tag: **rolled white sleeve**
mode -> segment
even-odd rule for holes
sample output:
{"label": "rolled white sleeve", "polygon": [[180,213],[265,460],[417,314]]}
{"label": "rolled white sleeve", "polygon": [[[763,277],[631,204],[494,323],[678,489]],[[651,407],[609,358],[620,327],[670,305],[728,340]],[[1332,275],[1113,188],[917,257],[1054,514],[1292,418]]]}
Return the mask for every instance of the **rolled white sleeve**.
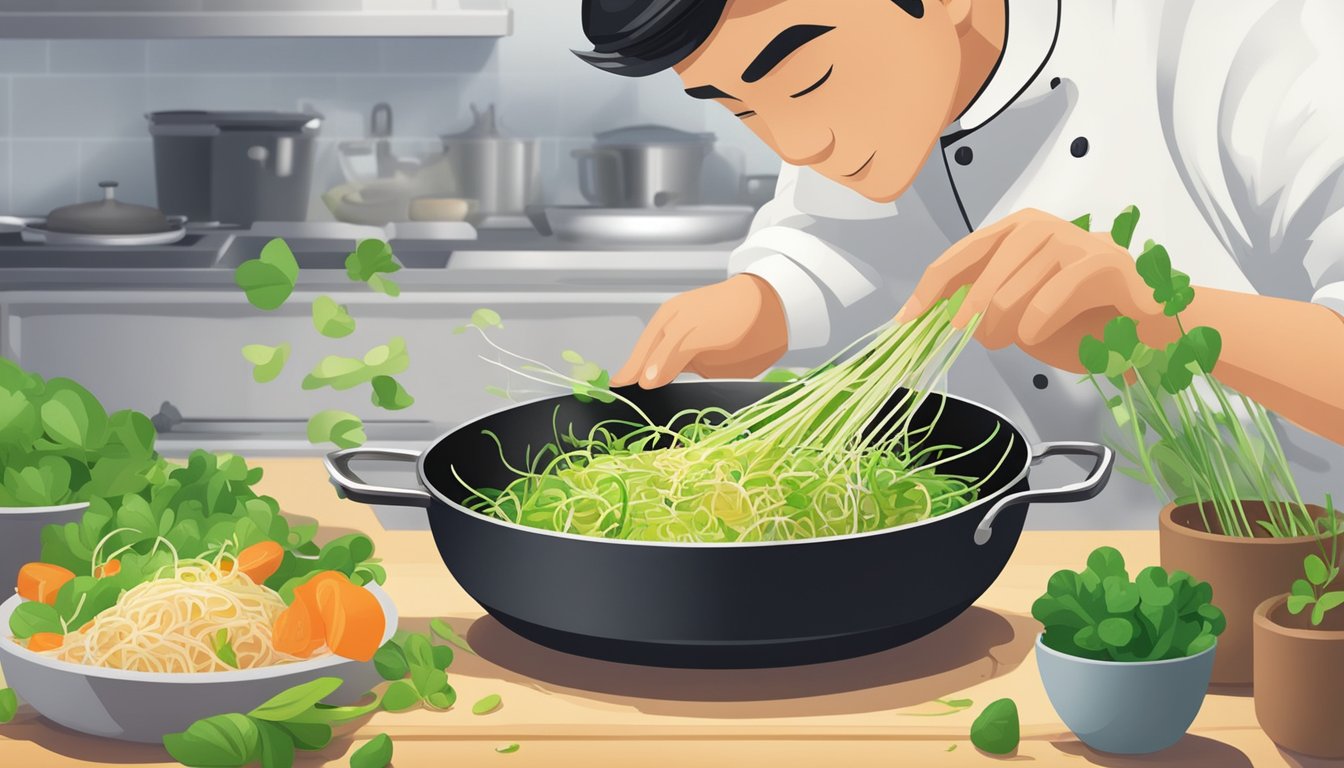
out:
{"label": "rolled white sleeve", "polygon": [[[1228,178],[1229,198],[1243,234],[1245,258],[1260,260],[1284,287],[1272,293],[1313,301],[1344,315],[1344,90],[1339,83],[1344,70],[1344,52],[1339,43],[1339,32],[1344,29],[1344,4],[1335,0],[1278,0],[1262,10],[1234,57],[1222,90],[1219,126],[1221,149],[1219,160]],[[1304,272],[1310,286],[1295,290]]]}
{"label": "rolled white sleeve", "polygon": [[[815,349],[829,344],[834,330],[833,317],[872,296],[881,283],[880,271],[865,259],[890,258],[891,239],[879,230],[889,227],[896,213],[896,205],[873,203],[810,170],[784,164],[774,199],[760,210],[746,239],[729,257],[729,274],[752,274],[766,281],[778,293],[787,319],[790,350]],[[888,307],[888,317],[896,307]]]}

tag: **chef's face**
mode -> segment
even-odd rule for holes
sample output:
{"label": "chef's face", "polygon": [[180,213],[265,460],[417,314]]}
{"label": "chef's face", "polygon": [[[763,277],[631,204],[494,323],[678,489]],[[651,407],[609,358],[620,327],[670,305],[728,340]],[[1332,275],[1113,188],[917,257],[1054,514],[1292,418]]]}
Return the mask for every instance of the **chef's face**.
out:
{"label": "chef's face", "polygon": [[733,112],[786,162],[811,168],[877,202],[896,200],[910,185],[951,120],[961,66],[957,27],[970,3],[965,0],[925,0],[924,17],[917,19],[889,0],[729,0],[723,17],[707,42],[675,68],[691,97],[715,100]]}

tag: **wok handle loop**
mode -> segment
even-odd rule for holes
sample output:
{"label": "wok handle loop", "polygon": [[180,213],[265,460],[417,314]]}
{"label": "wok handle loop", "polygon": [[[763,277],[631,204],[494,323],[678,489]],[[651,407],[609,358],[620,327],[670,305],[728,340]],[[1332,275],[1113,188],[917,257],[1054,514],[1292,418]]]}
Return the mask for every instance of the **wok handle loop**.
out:
{"label": "wok handle loop", "polygon": [[991,539],[993,522],[999,513],[1014,505],[1033,502],[1056,503],[1083,501],[1097,496],[1106,485],[1115,461],[1115,454],[1113,450],[1101,444],[1086,442],[1051,442],[1037,445],[1032,451],[1032,465],[1052,456],[1091,456],[1097,461],[1084,480],[1058,488],[1028,490],[1006,496],[995,503],[984,517],[974,533],[974,540],[977,545],[983,545]]}
{"label": "wok handle loop", "polygon": [[358,460],[376,460],[407,463],[419,462],[421,454],[413,450],[354,448],[331,453],[326,456],[324,462],[332,483],[349,499],[363,503],[396,506],[409,506],[427,508],[431,500],[430,494],[422,488],[396,488],[372,485],[364,482],[349,468],[352,462]]}

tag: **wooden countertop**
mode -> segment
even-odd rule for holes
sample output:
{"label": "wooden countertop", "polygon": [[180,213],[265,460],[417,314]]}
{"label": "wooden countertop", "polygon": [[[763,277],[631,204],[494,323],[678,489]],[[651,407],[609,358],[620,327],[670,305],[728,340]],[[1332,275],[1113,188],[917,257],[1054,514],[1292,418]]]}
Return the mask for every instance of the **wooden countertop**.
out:
{"label": "wooden countertop", "polygon": [[[1015,759],[1044,765],[1161,766],[1315,766],[1327,763],[1280,752],[1259,729],[1248,690],[1222,691],[1209,695],[1190,733],[1175,748],[1144,758],[1092,753],[1062,726],[1046,697],[1036,669],[1033,646],[1038,629],[1028,610],[1051,573],[1061,567],[1078,568],[1095,546],[1115,545],[1133,565],[1158,562],[1157,532],[1026,532],[1003,575],[972,609],[935,634],[894,650],[848,661],[779,670],[699,671],[653,669],[592,661],[553,652],[516,637],[487,616],[456,584],[441,562],[428,532],[382,530],[369,507],[336,499],[317,459],[266,459],[263,490],[279,499],[288,514],[318,519],[329,536],[357,529],[372,535],[388,572],[387,589],[399,605],[403,627],[423,631],[432,617],[444,617],[481,656],[459,652],[449,674],[460,704],[450,712],[379,713],[346,731],[325,751],[300,754],[299,766],[346,766],[350,749],[381,732],[394,738],[398,768],[423,765],[601,766],[880,765],[960,766],[988,764],[996,759],[976,751],[967,738],[972,720],[985,705],[1004,696],[1017,700],[1024,738]],[[161,748],[106,741],[69,732],[23,711],[13,724],[0,728],[0,766],[172,765]],[[469,704],[492,692],[502,695],[504,706],[488,716],[472,716]],[[971,698],[975,706],[951,715],[935,699]],[[520,743],[516,754],[495,754],[495,747]]]}

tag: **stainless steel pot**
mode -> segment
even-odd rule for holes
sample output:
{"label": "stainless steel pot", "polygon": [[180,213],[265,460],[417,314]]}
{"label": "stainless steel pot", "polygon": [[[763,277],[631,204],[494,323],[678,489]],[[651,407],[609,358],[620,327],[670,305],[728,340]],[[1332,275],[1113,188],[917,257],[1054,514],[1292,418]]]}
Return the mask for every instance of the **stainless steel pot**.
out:
{"label": "stainless steel pot", "polygon": [[619,129],[598,134],[593,149],[575,150],[572,154],[579,162],[579,191],[592,204],[609,208],[659,208],[671,205],[691,205],[699,203],[702,169],[715,141],[713,134],[696,134],[659,126],[644,125]]}
{"label": "stainless steel pot", "polygon": [[309,209],[315,140],[323,120],[320,115],[303,113],[251,112],[170,111],[147,114],[153,138],[159,205],[166,213],[184,215],[197,222],[215,222],[246,226],[257,220],[305,221]]}
{"label": "stainless steel pot", "polygon": [[541,191],[539,152],[536,141],[502,137],[499,132],[493,104],[483,111],[472,105],[474,124],[463,133],[441,136],[445,157],[457,186],[456,194],[460,197],[477,201],[477,213],[486,227],[509,217],[525,221],[528,206],[539,203]]}

